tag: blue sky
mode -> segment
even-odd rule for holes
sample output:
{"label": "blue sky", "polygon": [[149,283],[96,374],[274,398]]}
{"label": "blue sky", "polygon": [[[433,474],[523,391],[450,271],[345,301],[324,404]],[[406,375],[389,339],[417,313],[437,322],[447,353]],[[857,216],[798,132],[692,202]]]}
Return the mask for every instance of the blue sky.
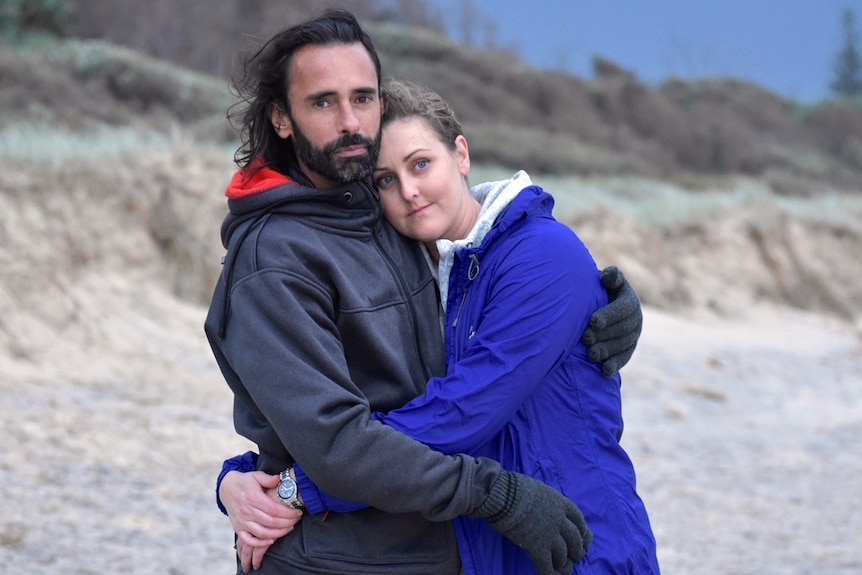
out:
{"label": "blue sky", "polygon": [[[667,78],[735,77],[749,80],[789,98],[812,103],[828,96],[835,56],[842,46],[841,16],[845,8],[852,8],[856,14],[857,28],[862,28],[862,0],[471,0],[483,16],[496,22],[496,44],[515,46],[522,59],[538,66],[567,71],[581,77],[592,78],[592,57],[597,55],[607,58],[636,74],[643,81],[656,84]],[[460,0],[430,0],[442,10],[451,35],[460,40]],[[477,31],[476,42],[482,44],[484,36]]]}

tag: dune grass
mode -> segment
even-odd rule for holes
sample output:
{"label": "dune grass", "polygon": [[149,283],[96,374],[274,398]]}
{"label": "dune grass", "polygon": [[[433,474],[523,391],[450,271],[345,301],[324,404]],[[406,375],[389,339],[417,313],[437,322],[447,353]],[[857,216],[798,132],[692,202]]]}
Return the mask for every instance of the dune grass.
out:
{"label": "dune grass", "polygon": [[[776,205],[793,216],[809,221],[843,225],[858,226],[862,218],[862,196],[826,190],[813,196],[787,196],[776,193],[765,181],[754,178],[736,177],[702,179],[695,190],[674,182],[630,176],[602,176],[590,177],[531,174],[534,183],[541,186],[555,197],[555,216],[566,222],[575,215],[604,207],[627,215],[647,225],[668,225],[708,219],[710,215],[736,208],[755,208]],[[512,175],[512,170],[497,166],[474,166],[470,179],[472,184],[508,178]]]}

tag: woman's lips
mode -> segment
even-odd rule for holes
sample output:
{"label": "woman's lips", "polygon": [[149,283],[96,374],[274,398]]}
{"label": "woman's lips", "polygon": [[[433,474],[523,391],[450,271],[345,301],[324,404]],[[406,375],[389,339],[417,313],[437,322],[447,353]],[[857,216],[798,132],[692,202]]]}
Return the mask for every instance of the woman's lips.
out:
{"label": "woman's lips", "polygon": [[431,204],[426,204],[426,205],[416,208],[410,212],[409,211],[408,217],[417,215],[427,209]]}

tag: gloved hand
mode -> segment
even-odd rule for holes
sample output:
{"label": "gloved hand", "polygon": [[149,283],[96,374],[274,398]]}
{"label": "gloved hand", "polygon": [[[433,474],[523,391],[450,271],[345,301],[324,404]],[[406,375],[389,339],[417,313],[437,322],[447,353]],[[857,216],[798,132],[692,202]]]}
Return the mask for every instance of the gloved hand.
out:
{"label": "gloved hand", "polygon": [[487,499],[472,515],[486,519],[493,528],[529,553],[539,573],[543,575],[571,575],[575,563],[583,559],[593,539],[582,513],[574,503],[560,492],[529,476],[504,470],[491,487],[491,492]]}
{"label": "gloved hand", "polygon": [[591,317],[589,326],[581,339],[588,347],[589,359],[594,362],[601,362],[604,375],[609,376],[619,371],[632,357],[643,327],[643,315],[640,301],[634,289],[618,268],[613,266],[603,269],[600,280],[607,291],[611,301],[608,305],[597,310]]}

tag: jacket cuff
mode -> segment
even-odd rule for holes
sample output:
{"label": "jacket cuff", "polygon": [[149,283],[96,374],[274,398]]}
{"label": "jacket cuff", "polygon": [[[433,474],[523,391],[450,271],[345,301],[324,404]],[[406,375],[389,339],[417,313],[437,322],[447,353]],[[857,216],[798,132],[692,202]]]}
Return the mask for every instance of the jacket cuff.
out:
{"label": "jacket cuff", "polygon": [[219,492],[220,486],[226,474],[232,471],[248,472],[256,470],[257,466],[258,454],[251,451],[249,451],[241,455],[238,455],[224,461],[221,471],[217,479],[215,492],[216,494],[216,502],[219,509],[224,515],[228,515],[227,511],[222,502],[219,496]]}
{"label": "jacket cuff", "polygon": [[317,487],[314,483],[305,473],[300,464],[295,463],[293,468],[300,495],[304,506],[309,513],[316,514],[322,513],[327,510],[320,493]]}

